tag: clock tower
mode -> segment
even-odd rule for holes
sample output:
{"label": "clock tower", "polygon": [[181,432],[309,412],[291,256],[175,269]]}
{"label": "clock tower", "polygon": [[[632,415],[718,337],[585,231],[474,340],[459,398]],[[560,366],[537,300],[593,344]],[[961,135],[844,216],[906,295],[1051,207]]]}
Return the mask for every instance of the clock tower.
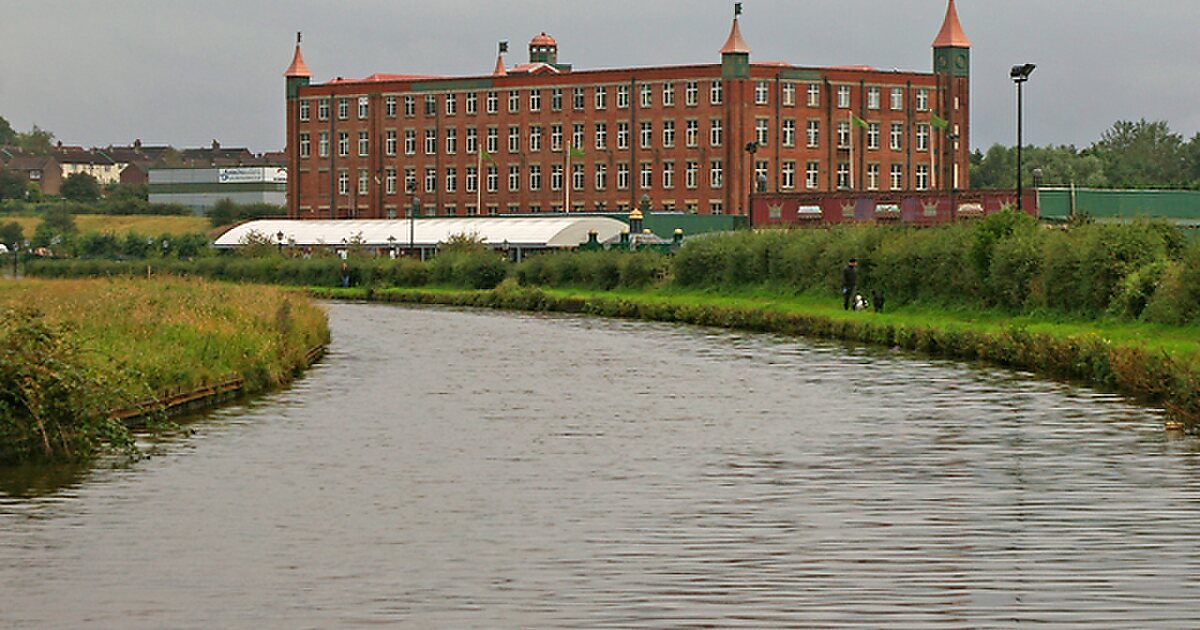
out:
{"label": "clock tower", "polygon": [[936,188],[946,190],[969,188],[969,145],[970,43],[964,33],[959,21],[954,0],[949,0],[946,15],[941,29],[933,43],[933,70],[938,82],[938,96],[936,102],[936,118],[931,118],[935,131],[935,148],[939,157],[936,172]]}

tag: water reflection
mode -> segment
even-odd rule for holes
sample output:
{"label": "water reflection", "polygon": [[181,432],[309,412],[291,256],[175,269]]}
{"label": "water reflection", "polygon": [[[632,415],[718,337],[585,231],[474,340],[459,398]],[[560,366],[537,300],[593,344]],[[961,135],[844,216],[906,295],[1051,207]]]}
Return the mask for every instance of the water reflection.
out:
{"label": "water reflection", "polygon": [[1127,404],[1117,397],[1000,370],[869,348],[627,321],[339,304],[330,306],[336,342],[325,362],[289,391],[221,410],[192,426],[196,435],[164,441],[157,456],[127,469],[90,471],[56,495],[63,504],[11,498],[0,505],[0,626],[317,627],[382,624],[410,627],[964,627],[1085,624],[1125,627],[1188,627],[1197,616],[1197,556],[1191,536],[1199,511],[1195,440],[1163,434],[1159,413]]}

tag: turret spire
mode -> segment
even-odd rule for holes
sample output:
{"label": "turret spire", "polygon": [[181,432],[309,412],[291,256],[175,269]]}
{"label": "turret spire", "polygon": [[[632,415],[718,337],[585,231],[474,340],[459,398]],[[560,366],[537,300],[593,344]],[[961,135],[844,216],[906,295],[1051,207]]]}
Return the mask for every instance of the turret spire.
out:
{"label": "turret spire", "polygon": [[498,45],[498,54],[496,64],[492,74],[494,76],[506,76],[507,74],[503,59],[503,55],[508,52],[508,41],[501,41]]}
{"label": "turret spire", "polygon": [[947,11],[942,28],[932,44],[934,48],[952,47],[967,48],[972,47],[962,28],[959,21],[954,0],[949,0]]}
{"label": "turret spire", "polygon": [[296,45],[293,59],[284,76],[288,78],[294,77],[311,78],[311,73],[305,64],[302,57],[300,44],[301,42],[301,33],[297,31]]}

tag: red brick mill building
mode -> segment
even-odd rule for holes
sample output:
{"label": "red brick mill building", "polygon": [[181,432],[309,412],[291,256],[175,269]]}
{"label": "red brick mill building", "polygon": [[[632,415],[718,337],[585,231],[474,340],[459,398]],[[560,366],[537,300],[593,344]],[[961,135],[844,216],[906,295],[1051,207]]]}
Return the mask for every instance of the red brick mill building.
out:
{"label": "red brick mill building", "polygon": [[960,26],[952,0],[933,44],[933,73],[881,70],[865,67],[806,67],[777,62],[754,62],[735,15],[718,63],[580,71],[559,61],[557,42],[543,32],[529,43],[529,63],[506,66],[503,47],[491,75],[454,77],[384,74],[312,84],[298,45],[287,73],[288,214],[295,218],[387,218],[404,216],[416,196],[426,216],[630,210],[647,194],[654,208],[710,214],[747,214],[752,182],[765,180],[766,192],[937,191],[965,183],[968,170],[970,45]]}

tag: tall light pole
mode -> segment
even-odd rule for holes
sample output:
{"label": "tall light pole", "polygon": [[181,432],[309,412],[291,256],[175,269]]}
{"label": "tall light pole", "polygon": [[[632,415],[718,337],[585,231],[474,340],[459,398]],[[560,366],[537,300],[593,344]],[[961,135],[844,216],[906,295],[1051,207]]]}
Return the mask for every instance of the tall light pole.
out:
{"label": "tall light pole", "polygon": [[1010,71],[1010,77],[1015,83],[1017,87],[1017,205],[1018,211],[1023,211],[1023,186],[1022,163],[1023,127],[1023,85],[1037,66],[1031,63],[1025,64],[1013,66]]}

